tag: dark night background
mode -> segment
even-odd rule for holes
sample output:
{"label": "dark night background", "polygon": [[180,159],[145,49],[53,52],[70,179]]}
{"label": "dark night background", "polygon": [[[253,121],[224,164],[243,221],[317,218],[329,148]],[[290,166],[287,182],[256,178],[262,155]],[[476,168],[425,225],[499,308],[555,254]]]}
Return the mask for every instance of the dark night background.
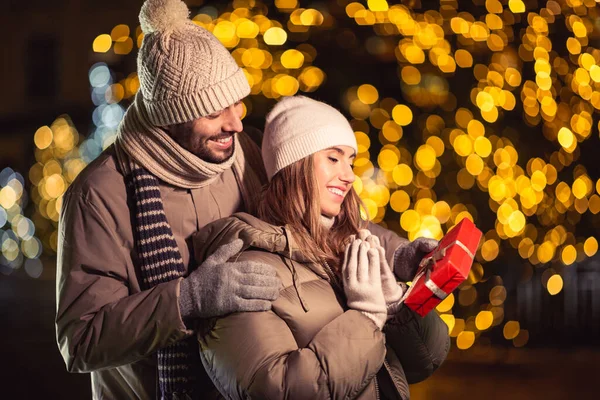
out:
{"label": "dark night background", "polygon": [[[451,313],[474,327],[476,314],[492,303],[489,293],[498,287],[504,288],[507,300],[502,304],[503,320],[478,335],[474,345],[462,350],[457,347],[456,333],[448,360],[431,378],[410,388],[414,399],[535,399],[596,398],[595,374],[600,357],[600,260],[597,254],[591,257],[581,256],[583,245],[579,246],[577,260],[566,267],[557,254],[549,263],[533,263],[519,254],[509,240],[499,240],[499,255],[488,260],[478,254],[484,273],[455,292],[456,304]],[[39,129],[66,115],[79,136],[79,144],[96,132],[89,74],[93,65],[101,61],[109,67],[115,82],[125,80],[135,69],[136,44],[129,55],[93,52],[93,40],[121,23],[130,26],[134,43],[138,12],[143,1],[117,0],[3,0],[0,4],[0,75],[2,91],[0,98],[0,175],[9,168],[24,177],[26,193],[37,190],[30,181],[31,167],[39,161],[34,136]],[[35,269],[9,263],[0,251],[0,355],[4,365],[0,373],[2,398],[89,398],[91,394],[89,375],[67,373],[55,341],[54,327],[56,259],[51,243],[55,222],[41,217],[33,195],[22,195],[23,215],[35,222],[37,236],[44,247]],[[481,121],[479,111],[469,94],[480,82],[474,78],[473,68],[458,68],[452,73],[443,74],[430,61],[416,66],[423,75],[442,75],[457,104],[453,109],[439,104],[415,105],[399,75],[399,66],[409,65],[405,59],[398,59],[393,49],[403,35],[385,37],[378,45],[393,43],[390,49],[373,52],[367,44],[374,35],[372,26],[359,26],[343,12],[348,0],[314,2],[300,1],[302,7],[329,10],[336,26],[318,29],[309,35],[290,34],[286,49],[305,42],[315,47],[319,57],[311,62],[326,73],[326,80],[308,95],[338,106],[352,119],[348,105],[353,89],[367,83],[377,88],[379,99],[392,98],[411,107],[415,116],[398,145],[412,154],[433,134],[426,129],[429,115],[438,115],[451,127],[457,107],[466,107]],[[523,83],[513,92],[518,101],[514,110],[502,113],[498,121],[484,125],[499,137],[508,138],[519,154],[519,165],[525,170],[528,160],[538,157],[548,162],[561,145],[545,136],[541,123],[536,126],[525,123],[523,102],[519,92]],[[476,222],[489,240],[496,225],[496,212],[489,206],[489,196],[474,185],[462,191],[455,182],[457,173],[464,165],[446,144],[446,152],[438,159],[444,169],[432,189],[440,199],[457,199],[476,211]],[[576,148],[573,161],[558,173],[558,180],[570,184],[583,170],[599,191],[600,164],[596,159],[600,144],[597,106],[592,113],[591,135]],[[524,1],[528,14],[557,3],[566,15],[570,5],[580,2],[593,26],[588,39],[588,49],[600,64],[600,21],[597,2],[571,0],[549,1]],[[440,1],[389,1],[390,5],[400,2],[417,14],[447,6],[479,17],[487,15],[485,1]],[[577,217],[572,208],[564,225],[579,245],[587,238],[599,236],[600,214],[591,212],[591,208]],[[552,57],[561,56],[577,65],[577,57],[568,56],[566,38],[574,35],[563,21],[552,24],[549,34],[553,47]],[[264,115],[275,100],[259,92],[248,99],[251,111],[243,123],[262,128]],[[220,14],[248,2],[219,2],[187,0],[193,16],[209,7]],[[352,126],[369,129],[371,161],[376,164],[378,152],[389,142],[378,140],[380,130],[355,117]],[[491,52],[459,43],[454,33],[445,27],[446,38],[454,48],[472,48],[473,65],[490,63]],[[518,321],[528,335],[516,342],[506,339],[502,327],[506,321]],[[514,37],[507,47],[517,48],[529,24],[526,16],[516,17],[513,25]],[[398,222],[401,214],[386,206],[383,222],[403,235],[407,234]],[[285,23],[290,15],[265,0],[269,18]],[[558,294],[551,296],[545,285],[552,274],[560,275],[563,283]],[[522,82],[537,80],[533,62],[522,62]],[[571,106],[574,93],[565,93],[572,85],[564,83],[556,98]],[[5,242],[11,223],[0,220],[0,246]],[[536,222],[535,216],[530,219],[542,236],[555,225]],[[420,187],[407,185],[412,205]],[[600,84],[591,82],[592,88],[600,95]],[[123,98],[120,106],[126,107],[131,99]],[[509,1],[502,0],[505,10]]]}

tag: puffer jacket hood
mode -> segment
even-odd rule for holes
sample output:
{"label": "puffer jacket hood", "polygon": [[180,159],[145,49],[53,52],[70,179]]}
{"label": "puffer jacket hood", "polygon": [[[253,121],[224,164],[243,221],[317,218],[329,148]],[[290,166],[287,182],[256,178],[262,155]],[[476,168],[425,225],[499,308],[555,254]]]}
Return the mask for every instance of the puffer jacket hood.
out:
{"label": "puffer jacket hood", "polygon": [[205,259],[222,245],[229,243],[234,240],[239,239],[243,240],[244,244],[242,251],[251,248],[256,248],[285,256],[295,261],[302,262],[307,262],[308,260],[299,249],[296,248],[288,229],[272,225],[246,213],[236,213],[229,218],[216,221],[206,227],[194,235],[194,245],[195,257],[198,259]]}
{"label": "puffer jacket hood", "polygon": [[[237,239],[241,239],[244,244],[241,250],[257,249],[280,255],[292,273],[293,285],[305,312],[310,309],[307,299],[303,296],[301,286],[296,283],[297,275],[295,262],[306,263],[307,267],[320,277],[330,282],[333,278],[322,266],[313,263],[296,247],[290,228],[275,226],[246,213],[236,213],[229,218],[216,221],[194,235],[194,251],[197,259],[204,260],[221,246]],[[288,263],[287,260],[295,261]]]}

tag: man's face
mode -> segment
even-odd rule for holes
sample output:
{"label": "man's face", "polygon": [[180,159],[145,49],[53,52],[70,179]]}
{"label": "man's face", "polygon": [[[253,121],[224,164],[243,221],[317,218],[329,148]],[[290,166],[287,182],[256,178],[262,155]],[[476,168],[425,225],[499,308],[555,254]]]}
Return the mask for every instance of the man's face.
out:
{"label": "man's face", "polygon": [[225,109],[207,116],[188,122],[171,126],[167,128],[169,135],[181,146],[206,162],[215,163],[221,163],[230,158],[234,150],[234,136],[237,132],[241,132],[243,128],[241,118],[243,111],[243,106],[241,100]]}

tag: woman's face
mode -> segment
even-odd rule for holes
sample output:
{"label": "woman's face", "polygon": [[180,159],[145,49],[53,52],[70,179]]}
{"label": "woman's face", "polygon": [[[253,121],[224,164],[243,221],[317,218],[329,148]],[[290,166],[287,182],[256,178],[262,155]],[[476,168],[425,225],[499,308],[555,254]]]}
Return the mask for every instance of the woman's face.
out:
{"label": "woman's face", "polygon": [[356,155],[353,148],[348,146],[336,146],[318,152],[314,154],[314,167],[319,193],[321,213],[328,217],[334,217],[338,215],[345,197],[351,188],[355,178],[352,168],[352,164]]}

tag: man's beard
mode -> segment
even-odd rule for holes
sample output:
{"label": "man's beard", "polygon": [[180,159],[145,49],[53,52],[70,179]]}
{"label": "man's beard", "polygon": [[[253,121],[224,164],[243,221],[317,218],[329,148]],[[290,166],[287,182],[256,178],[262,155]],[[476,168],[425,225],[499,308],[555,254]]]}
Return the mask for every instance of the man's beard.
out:
{"label": "man's beard", "polygon": [[[191,152],[199,158],[206,162],[211,163],[217,164],[222,163],[228,160],[233,155],[235,148],[235,134],[220,134],[212,137],[199,143]],[[217,153],[209,148],[208,144],[209,140],[230,137],[228,136],[232,136],[233,143],[229,148],[221,152]]]}
{"label": "man's beard", "polygon": [[[203,137],[199,138],[195,136],[193,130],[184,124],[180,124],[168,133],[181,147],[190,152],[202,160],[209,163],[218,164],[225,162],[231,157],[235,149],[235,133],[231,132],[222,132],[209,137]],[[211,149],[209,145],[210,140],[216,140],[225,138],[232,137],[233,143],[229,148],[220,151]]]}

